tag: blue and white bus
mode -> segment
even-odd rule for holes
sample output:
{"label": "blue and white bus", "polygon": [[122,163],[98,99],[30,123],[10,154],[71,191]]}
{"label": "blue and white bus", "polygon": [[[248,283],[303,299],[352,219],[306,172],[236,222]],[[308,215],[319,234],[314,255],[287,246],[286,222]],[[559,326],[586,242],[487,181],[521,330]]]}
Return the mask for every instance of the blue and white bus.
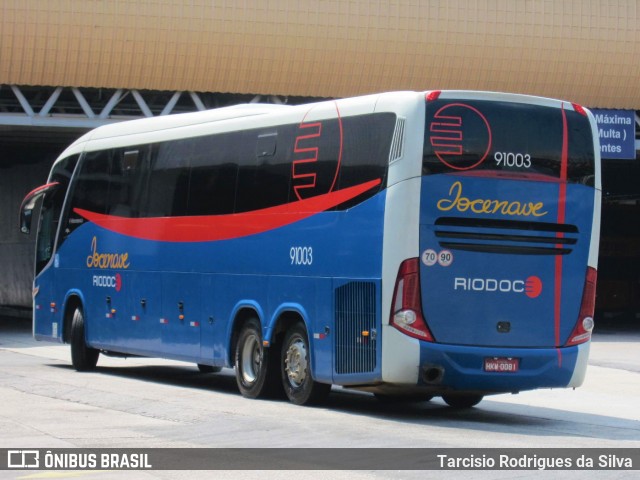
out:
{"label": "blue and white bus", "polygon": [[28,194],[21,209],[21,229],[27,234],[36,198],[43,196],[38,226],[33,297],[35,339],[70,343],[73,366],[79,371],[95,369],[99,354],[155,356],[195,363],[204,373],[234,366],[241,394],[253,398],[284,392],[294,404],[322,401],[333,384],[368,391],[386,400],[440,396],[452,407],[472,407],[488,394],[581,385],[585,375],[593,320],[601,199],[600,160],[594,117],[577,104],[537,97],[468,91],[389,92],[301,106],[243,105],[196,113],[137,120],[95,128],[72,144],[55,161],[47,184]]}

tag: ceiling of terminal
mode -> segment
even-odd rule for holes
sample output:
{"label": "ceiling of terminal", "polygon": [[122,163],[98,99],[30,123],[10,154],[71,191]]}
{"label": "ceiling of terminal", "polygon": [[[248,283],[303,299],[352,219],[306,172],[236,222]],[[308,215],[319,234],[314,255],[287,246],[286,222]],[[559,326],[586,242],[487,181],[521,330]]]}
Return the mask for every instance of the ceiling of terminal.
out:
{"label": "ceiling of terminal", "polygon": [[640,75],[640,4],[635,0],[472,0],[372,2],[368,0],[322,0],[296,3],[288,0],[242,1],[123,0],[116,2],[92,0],[6,0],[0,3],[0,84],[91,87],[325,97],[342,97],[387,90],[468,89],[507,91],[563,98],[592,107],[640,109],[638,82]]}

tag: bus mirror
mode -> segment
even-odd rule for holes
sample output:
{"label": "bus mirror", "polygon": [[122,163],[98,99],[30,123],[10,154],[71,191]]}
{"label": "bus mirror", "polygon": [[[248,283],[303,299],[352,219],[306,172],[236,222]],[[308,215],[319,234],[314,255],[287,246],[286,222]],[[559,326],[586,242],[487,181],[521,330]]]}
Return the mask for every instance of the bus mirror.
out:
{"label": "bus mirror", "polygon": [[32,213],[32,209],[23,209],[21,213],[20,220],[20,229],[21,233],[25,234],[29,234],[31,229]]}
{"label": "bus mirror", "polygon": [[22,202],[20,209],[20,219],[19,223],[21,233],[25,234],[29,234],[31,230],[32,213],[38,199],[46,193],[54,190],[60,184],[57,182],[54,182],[40,186],[28,193]]}

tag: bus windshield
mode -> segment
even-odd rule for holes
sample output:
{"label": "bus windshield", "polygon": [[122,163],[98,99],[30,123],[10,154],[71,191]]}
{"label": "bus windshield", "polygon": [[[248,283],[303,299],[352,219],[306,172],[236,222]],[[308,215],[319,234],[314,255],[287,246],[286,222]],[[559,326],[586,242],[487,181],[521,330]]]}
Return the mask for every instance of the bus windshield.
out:
{"label": "bus windshield", "polygon": [[593,186],[595,158],[592,135],[588,117],[572,108],[555,108],[531,104],[477,100],[438,99],[427,103],[423,166],[423,174],[450,173],[463,173],[481,175],[557,179],[562,177],[561,168],[564,143],[566,138],[567,165],[566,181]]}

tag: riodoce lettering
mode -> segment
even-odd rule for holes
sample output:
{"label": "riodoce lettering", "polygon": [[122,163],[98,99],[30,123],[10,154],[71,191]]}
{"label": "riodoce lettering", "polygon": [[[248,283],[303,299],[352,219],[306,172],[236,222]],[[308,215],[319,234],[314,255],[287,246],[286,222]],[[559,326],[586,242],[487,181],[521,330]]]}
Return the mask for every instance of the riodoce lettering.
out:
{"label": "riodoce lettering", "polygon": [[128,253],[98,253],[97,248],[97,237],[94,236],[92,240],[91,247],[92,253],[87,257],[87,261],[86,263],[88,268],[111,269],[127,269],[130,264],[128,258]]}
{"label": "riodoce lettering", "polygon": [[449,198],[443,198],[437,202],[437,208],[442,211],[447,211],[456,210],[460,212],[470,211],[479,214],[491,214],[498,213],[508,216],[526,216],[541,217],[549,213],[542,210],[544,206],[543,202],[530,202],[512,201],[493,199],[473,199],[463,196],[463,187],[460,181],[454,182],[449,191]]}

